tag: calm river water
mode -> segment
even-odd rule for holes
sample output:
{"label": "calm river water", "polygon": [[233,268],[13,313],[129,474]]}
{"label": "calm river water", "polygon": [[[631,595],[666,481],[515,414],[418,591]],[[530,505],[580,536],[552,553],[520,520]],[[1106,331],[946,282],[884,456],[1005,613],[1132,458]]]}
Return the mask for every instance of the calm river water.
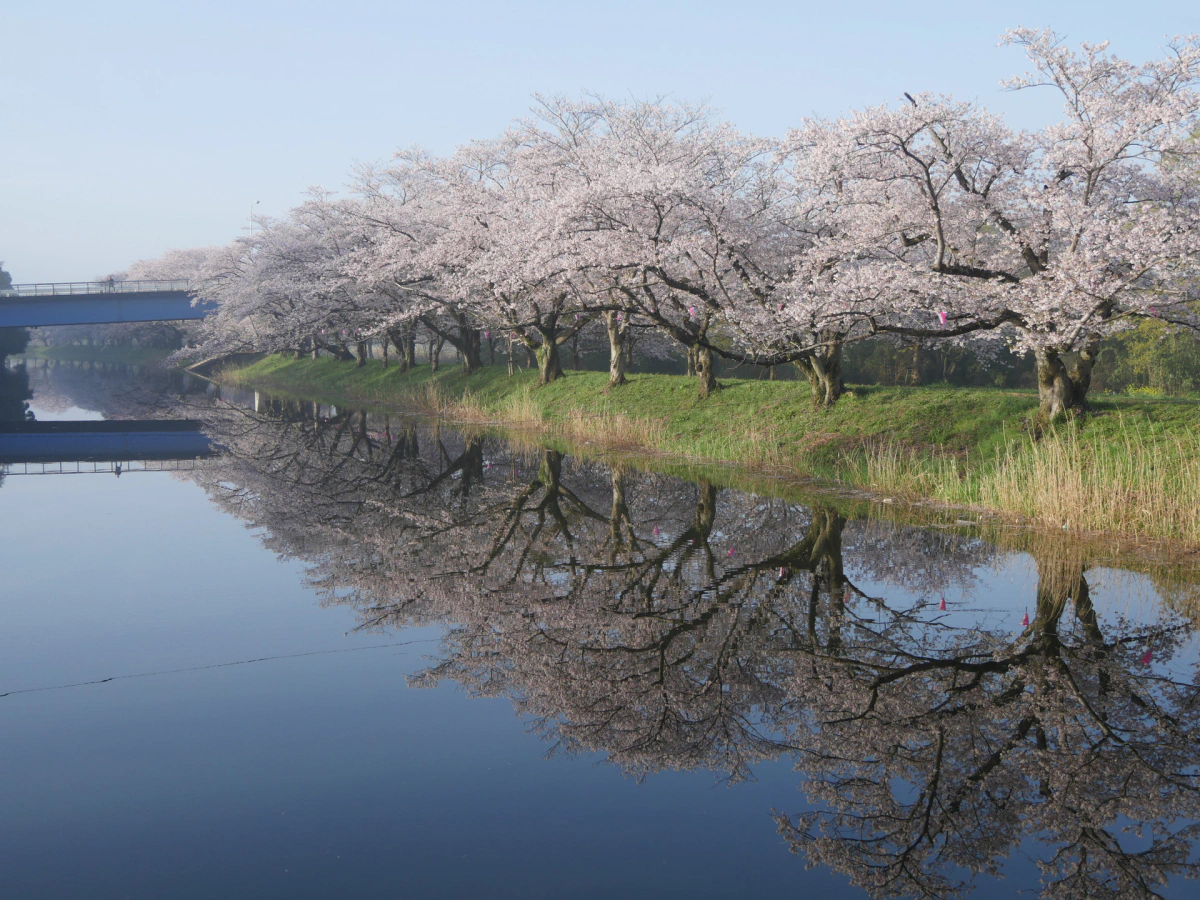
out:
{"label": "calm river water", "polygon": [[27,376],[36,420],[199,420],[216,453],[201,460],[116,461],[11,463],[0,485],[0,896],[29,898],[822,897],[1190,897],[1200,817],[1200,708],[1192,617],[1198,608],[1195,572],[1108,546],[951,519],[906,524],[888,507],[758,485],[746,494],[714,474],[691,480],[377,414],[216,390],[202,381],[99,367],[37,364]]}

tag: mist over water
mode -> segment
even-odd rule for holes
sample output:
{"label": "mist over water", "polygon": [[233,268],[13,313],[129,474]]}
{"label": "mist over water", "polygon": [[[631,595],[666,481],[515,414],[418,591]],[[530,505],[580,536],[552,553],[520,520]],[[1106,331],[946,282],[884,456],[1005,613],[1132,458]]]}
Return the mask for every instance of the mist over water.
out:
{"label": "mist over water", "polygon": [[1189,896],[1199,818],[1194,570],[1109,546],[926,515],[920,524],[883,507],[764,482],[751,494],[728,487],[729,472],[689,481],[640,467],[638,460],[588,459],[396,416],[232,391],[158,370],[32,362],[19,375],[37,420],[201,421],[215,452],[196,460],[74,460],[0,481],[0,538],[5,568],[0,634],[0,895],[26,897],[565,897],[846,897]]}

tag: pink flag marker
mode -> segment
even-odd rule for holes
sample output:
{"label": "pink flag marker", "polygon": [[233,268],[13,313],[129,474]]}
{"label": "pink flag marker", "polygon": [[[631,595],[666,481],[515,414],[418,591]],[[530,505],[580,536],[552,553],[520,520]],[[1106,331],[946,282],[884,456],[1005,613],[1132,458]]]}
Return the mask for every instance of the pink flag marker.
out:
{"label": "pink flag marker", "polygon": [[728,556],[732,558],[734,555],[734,548],[731,547],[728,552]]}
{"label": "pink flag marker", "polygon": [[695,315],[695,307],[693,306],[688,308],[689,316],[694,317]]}
{"label": "pink flag marker", "polygon": [[1027,612],[1024,615],[1021,623],[1023,627],[1028,627],[1029,623],[1029,618]]}
{"label": "pink flag marker", "polygon": [[659,535],[660,531],[658,526],[654,526],[653,533],[656,537],[657,536]]}
{"label": "pink flag marker", "polygon": [[1147,665],[1151,662],[1152,658],[1152,650],[1148,650],[1141,659],[1141,665]]}
{"label": "pink flag marker", "polygon": [[941,611],[945,611],[947,608],[946,602],[943,596],[940,601],[939,608]]}
{"label": "pink flag marker", "polygon": [[786,576],[786,568],[784,567],[780,567],[779,570],[779,577],[782,578]]}
{"label": "pink flag marker", "polygon": [[943,327],[947,324],[947,313],[944,311],[939,311],[938,315],[940,322]]}

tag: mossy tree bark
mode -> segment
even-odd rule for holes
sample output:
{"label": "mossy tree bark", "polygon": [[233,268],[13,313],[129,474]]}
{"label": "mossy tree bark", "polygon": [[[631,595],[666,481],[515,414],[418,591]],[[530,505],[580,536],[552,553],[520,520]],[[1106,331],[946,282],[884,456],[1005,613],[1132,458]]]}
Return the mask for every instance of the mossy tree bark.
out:
{"label": "mossy tree bark", "polygon": [[603,314],[610,345],[610,371],[608,384],[610,388],[624,384],[628,381],[625,376],[625,342],[627,335],[627,322],[620,321],[617,312],[609,311]]}
{"label": "mossy tree bark", "polygon": [[719,387],[716,377],[712,351],[706,347],[701,346],[696,348],[696,354],[695,358],[696,368],[695,372],[698,382],[699,394],[700,398],[706,398]]}
{"label": "mossy tree bark", "polygon": [[1039,431],[1073,414],[1085,411],[1087,407],[1087,396],[1090,388],[1092,371],[1099,351],[1100,340],[1098,335],[1091,335],[1072,359],[1064,358],[1065,354],[1055,348],[1041,348],[1035,352],[1039,397],[1039,405],[1034,427]]}
{"label": "mossy tree bark", "polygon": [[840,342],[834,342],[822,347],[804,359],[797,361],[796,365],[809,381],[814,406],[821,408],[832,408],[844,392],[844,383],[842,379],[842,346]]}
{"label": "mossy tree bark", "polygon": [[539,330],[542,340],[536,351],[536,356],[539,374],[537,384],[540,386],[550,384],[563,375],[563,370],[561,366],[558,342],[555,335],[548,330]]}

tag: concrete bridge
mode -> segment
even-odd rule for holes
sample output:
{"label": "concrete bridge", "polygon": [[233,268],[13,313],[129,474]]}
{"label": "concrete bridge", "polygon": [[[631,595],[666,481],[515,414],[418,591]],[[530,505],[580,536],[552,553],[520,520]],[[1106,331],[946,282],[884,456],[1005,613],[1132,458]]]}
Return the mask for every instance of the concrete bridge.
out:
{"label": "concrete bridge", "polygon": [[10,474],[21,474],[20,464],[35,464],[43,468],[30,470],[27,465],[24,471],[46,471],[45,465],[67,463],[77,466],[81,463],[126,463],[131,471],[136,463],[192,461],[213,455],[214,449],[200,422],[188,420],[116,420],[110,421],[8,422],[0,422],[0,465],[6,466]]}
{"label": "concrete bridge", "polygon": [[216,307],[212,302],[194,301],[194,293],[187,281],[161,281],[118,281],[22,284],[0,291],[0,327],[38,327],[58,325],[77,325],[201,319]]}

